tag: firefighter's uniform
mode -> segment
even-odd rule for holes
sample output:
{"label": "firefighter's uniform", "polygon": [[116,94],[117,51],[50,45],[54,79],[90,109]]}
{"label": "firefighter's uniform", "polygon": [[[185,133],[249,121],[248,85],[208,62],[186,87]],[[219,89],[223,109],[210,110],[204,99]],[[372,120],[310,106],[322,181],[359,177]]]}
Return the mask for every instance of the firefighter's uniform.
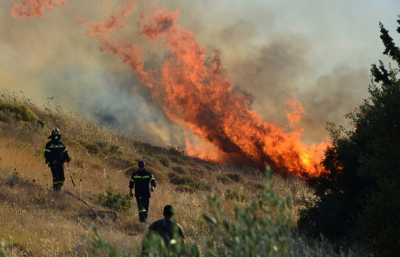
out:
{"label": "firefighter's uniform", "polygon": [[147,218],[148,214],[150,197],[151,197],[151,192],[156,186],[156,182],[154,176],[144,168],[144,164],[143,167],[139,167],[137,171],[133,173],[130,180],[129,187],[131,191],[131,195],[134,188],[135,192],[135,197],[137,202],[138,212],[140,222],[145,222]]}
{"label": "firefighter's uniform", "polygon": [[183,245],[185,236],[182,227],[178,223],[173,220],[174,212],[174,208],[170,205],[166,205],[163,212],[164,218],[154,222],[149,227],[149,232],[146,236],[143,242],[142,251],[142,256],[150,256],[149,252],[152,252],[152,247],[154,251],[155,249],[154,241],[158,238],[161,239],[161,243],[168,249],[174,249],[174,247],[178,247]]}
{"label": "firefighter's uniform", "polygon": [[44,155],[46,162],[50,168],[52,173],[53,181],[53,191],[60,191],[63,185],[65,180],[64,171],[64,163],[71,160],[69,155],[64,144],[62,143],[61,139],[61,135],[58,129],[54,129],[50,137],[49,136],[50,141],[45,145]]}
{"label": "firefighter's uniform", "polygon": [[184,235],[182,227],[177,223],[173,220],[164,218],[157,221],[156,221],[150,225],[149,230],[151,232],[155,233],[161,237],[166,245],[167,246],[176,244],[179,240],[183,240],[184,239]]}

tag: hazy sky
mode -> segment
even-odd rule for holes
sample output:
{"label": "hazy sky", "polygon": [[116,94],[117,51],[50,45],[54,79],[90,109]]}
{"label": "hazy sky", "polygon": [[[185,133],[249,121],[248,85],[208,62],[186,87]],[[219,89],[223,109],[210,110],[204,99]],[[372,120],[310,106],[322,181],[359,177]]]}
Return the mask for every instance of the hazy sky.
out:
{"label": "hazy sky", "polygon": [[[289,34],[295,34],[306,37],[311,43],[310,55],[313,61],[314,68],[328,70],[337,65],[343,64],[367,66],[378,58],[382,48],[378,35],[378,24],[380,20],[389,28],[394,30],[396,18],[400,13],[400,1],[394,0],[219,0],[215,1],[206,1],[205,10],[207,6],[213,6],[205,16],[213,18],[224,17],[224,20],[233,23],[242,21],[257,25],[253,40],[262,44],[276,33]],[[198,14],[202,16],[203,12]]]}
{"label": "hazy sky", "polygon": [[[368,68],[381,57],[382,48],[379,37],[378,21],[382,21],[394,34],[396,17],[400,12],[400,1],[395,0],[159,0],[141,1],[140,8],[148,7],[156,2],[165,7],[180,10],[182,24],[195,33],[206,49],[219,49],[233,84],[255,95],[254,107],[263,116],[279,122],[284,118],[282,108],[285,104],[285,99],[293,97],[300,99],[306,107],[305,127],[312,131],[309,138],[318,139],[327,134],[324,129],[326,121],[343,122],[343,114],[351,111],[366,94],[368,85]],[[97,20],[105,17],[118,7],[122,0],[68,0],[66,5],[46,13],[44,17],[20,20],[10,17],[11,0],[0,0],[0,88],[23,89],[28,96],[38,99],[48,96],[56,96],[65,107],[99,119],[99,113],[114,117],[122,127],[128,127],[141,133],[150,133],[150,137],[156,135],[159,141],[174,141],[170,126],[158,109],[149,102],[145,92],[132,90],[138,83],[129,69],[116,58],[100,51],[96,42],[86,37],[83,28],[78,24],[80,20]],[[135,41],[141,40],[125,32],[123,38]],[[134,16],[129,22],[130,27],[136,27]],[[126,84],[131,86],[127,95]]]}

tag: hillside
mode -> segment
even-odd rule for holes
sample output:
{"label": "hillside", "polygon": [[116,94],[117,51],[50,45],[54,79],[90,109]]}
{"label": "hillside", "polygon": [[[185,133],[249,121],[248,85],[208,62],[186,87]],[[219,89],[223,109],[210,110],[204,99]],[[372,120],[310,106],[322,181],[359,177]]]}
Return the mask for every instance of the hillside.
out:
{"label": "hillside", "polygon": [[[306,239],[297,232],[296,225],[301,209],[315,197],[302,179],[264,173],[252,168],[230,166],[192,158],[173,148],[168,149],[146,144],[139,139],[122,136],[53,106],[37,107],[28,100],[3,93],[0,99],[0,257],[79,257],[96,256],[119,257],[138,256],[148,224],[139,224],[135,203],[127,198],[129,177],[139,159],[144,159],[148,169],[154,173],[159,184],[151,199],[149,223],[161,217],[163,205],[172,204],[176,209],[176,218],[184,229],[188,243],[197,243],[201,251],[218,241],[224,244],[223,248],[214,245],[216,251],[225,251],[230,248],[231,253],[220,253],[214,256],[245,256],[270,249],[259,256],[284,256],[347,257],[366,256],[356,250],[336,251],[334,246],[324,241]],[[43,148],[52,127],[59,127],[73,161],[66,166],[66,183],[61,193],[52,193],[51,174],[43,159]],[[244,240],[236,249],[229,245],[230,240]],[[261,246],[265,250],[253,250]]]}
{"label": "hillside", "polygon": [[[216,195],[224,199],[224,209],[232,210],[235,203],[245,202],[255,196],[263,187],[261,174],[251,169],[245,171],[188,157],[174,149],[166,149],[149,145],[136,139],[119,136],[105,129],[61,111],[54,112],[48,107],[39,108],[29,102],[6,94],[0,100],[0,239],[6,243],[10,256],[79,256],[80,249],[85,247],[85,242],[93,233],[94,228],[106,239],[118,247],[135,251],[141,242],[145,229],[137,220],[135,203],[128,211],[116,212],[101,206],[99,197],[108,191],[124,195],[128,194],[128,185],[129,175],[135,167],[137,160],[143,158],[160,183],[151,201],[150,222],[160,217],[162,208],[168,202],[177,208],[177,218],[184,228],[189,240],[195,240],[204,235],[201,216],[206,210],[208,196]],[[61,128],[64,140],[74,161],[66,166],[66,184],[61,194],[54,194],[51,190],[51,174],[43,159],[43,148],[50,130],[56,126]],[[282,195],[289,192],[300,193],[302,186],[274,177],[277,181],[277,189],[282,190]]]}

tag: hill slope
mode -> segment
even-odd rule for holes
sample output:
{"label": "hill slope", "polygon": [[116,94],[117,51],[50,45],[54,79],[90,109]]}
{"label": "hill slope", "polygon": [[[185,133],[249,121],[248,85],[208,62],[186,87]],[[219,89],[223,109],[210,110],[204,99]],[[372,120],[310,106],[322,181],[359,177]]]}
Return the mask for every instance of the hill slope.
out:
{"label": "hill slope", "polygon": [[[134,139],[119,136],[88,122],[61,112],[53,112],[48,108],[39,108],[25,100],[21,100],[8,96],[4,96],[0,102],[0,238],[7,242],[15,256],[69,256],[84,243],[81,239],[89,237],[93,230],[93,226],[109,241],[125,249],[136,249],[141,242],[145,227],[137,221],[135,204],[127,211],[113,211],[102,206],[99,197],[107,191],[124,196],[128,193],[129,174],[134,170],[137,160],[143,158],[154,173],[159,183],[151,202],[150,221],[160,218],[162,207],[168,203],[177,207],[177,218],[184,227],[189,239],[194,240],[202,235],[200,220],[207,204],[207,196],[215,194],[225,199],[224,207],[233,209],[233,202],[244,202],[262,188],[259,175],[249,170],[246,175],[231,168],[187,157],[175,149],[166,149],[139,142]],[[73,159],[66,167],[66,184],[61,195],[51,192],[51,174],[43,159],[42,152],[49,132],[54,126],[61,127],[63,138]]]}
{"label": "hill slope", "polygon": [[[290,231],[295,229],[299,209],[304,206],[306,199],[314,196],[299,178],[268,177],[269,185],[266,202],[260,197],[264,191],[264,175],[257,171],[243,167],[239,168],[226,166],[191,158],[176,150],[157,147],[141,142],[137,139],[125,137],[52,107],[39,108],[27,101],[3,93],[0,102],[0,257],[4,250],[8,257],[67,257],[100,256],[96,254],[90,254],[94,236],[99,235],[114,247],[137,257],[147,226],[139,223],[136,214],[136,205],[127,199],[129,177],[139,159],[144,159],[158,181],[158,187],[151,200],[149,223],[160,218],[163,206],[167,204],[174,205],[177,213],[176,218],[183,227],[189,242],[197,242],[204,250],[206,240],[221,240],[226,236],[243,236],[245,240],[255,236],[252,241],[245,243],[243,247],[250,243],[258,247],[273,243],[275,233],[281,229],[273,224],[285,220],[284,226],[290,226],[284,239],[286,246],[274,255],[264,252],[257,256],[281,256],[282,251],[293,257],[306,256],[365,256],[352,253],[336,253],[332,246],[324,242],[308,242]],[[43,148],[52,127],[61,127],[63,138],[73,160],[66,167],[66,183],[61,193],[54,194],[51,190],[51,174],[43,159]],[[224,214],[221,238],[212,234],[203,217],[206,213],[214,213],[208,199],[217,195],[221,205],[218,210]],[[290,198],[290,205],[275,199],[273,195]],[[252,203],[254,208],[266,207],[263,213],[247,208]],[[230,229],[227,224],[225,218],[233,220]],[[239,251],[233,250],[233,256],[242,256]],[[237,208],[244,208],[245,212],[236,212]],[[285,213],[283,217],[279,216],[279,209]],[[102,254],[101,256],[121,256]]]}

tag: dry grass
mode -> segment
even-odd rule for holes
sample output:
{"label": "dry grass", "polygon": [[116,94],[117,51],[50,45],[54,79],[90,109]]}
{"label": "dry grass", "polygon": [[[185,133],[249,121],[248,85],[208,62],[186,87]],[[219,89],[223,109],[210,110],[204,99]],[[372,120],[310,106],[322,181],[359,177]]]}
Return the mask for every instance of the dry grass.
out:
{"label": "dry grass", "polygon": [[[106,239],[118,247],[134,252],[139,248],[146,226],[138,222],[136,215],[136,204],[127,213],[118,213],[118,218],[114,221],[107,217],[93,219],[87,206],[67,193],[68,192],[85,200],[94,208],[101,209],[96,200],[98,196],[109,189],[122,194],[127,194],[129,175],[136,160],[144,158],[159,182],[159,186],[152,196],[149,220],[154,221],[162,216],[163,205],[172,204],[177,208],[177,219],[182,225],[190,241],[196,241],[207,235],[207,230],[202,221],[202,214],[207,211],[207,200],[209,196],[216,195],[223,199],[223,208],[232,214],[236,205],[243,204],[263,189],[263,177],[256,173],[218,165],[186,157],[173,149],[165,149],[138,142],[134,139],[118,136],[105,129],[54,108],[56,112],[40,109],[26,102],[25,103],[40,122],[18,121],[0,122],[0,241],[8,242],[9,256],[67,257],[78,256],[85,256],[86,239],[92,234],[94,228]],[[51,192],[51,177],[50,172],[43,159],[42,152],[50,129],[55,126],[60,127],[73,161],[66,166],[66,183],[63,194],[55,195]],[[274,177],[274,191],[284,196],[294,196],[296,206],[301,207],[303,199],[312,195],[304,184],[297,180]],[[182,185],[173,184],[170,180],[171,175],[190,178],[190,183],[181,180]],[[15,98],[5,99],[0,97],[0,103],[4,101],[13,102]],[[293,212],[293,220],[297,218],[297,207]],[[182,190],[182,186],[192,188],[187,191]],[[199,181],[208,188],[198,185]],[[71,177],[76,185],[72,186]]]}
{"label": "dry grass", "polygon": [[[159,185],[151,200],[150,221],[156,220],[162,216],[162,209],[165,204],[173,204],[177,210],[177,218],[184,228],[189,240],[196,240],[207,234],[200,217],[206,210],[208,196],[214,194],[224,197],[228,190],[251,194],[255,194],[251,185],[257,181],[251,176],[235,181],[237,177],[233,176],[229,183],[221,183],[217,178],[233,172],[213,164],[189,158],[172,149],[165,149],[138,142],[134,139],[121,137],[85,121],[60,111],[54,112],[38,108],[25,101],[23,102],[41,123],[17,120],[12,120],[5,122],[0,121],[0,241],[8,242],[9,256],[38,256],[42,257],[77,256],[83,254],[85,239],[92,234],[94,226],[103,237],[119,247],[133,251],[139,246],[146,227],[137,221],[135,204],[127,213],[119,213],[116,221],[107,218],[99,219],[90,218],[88,206],[64,192],[69,192],[83,199],[95,208],[102,208],[96,201],[99,194],[104,193],[107,189],[124,194],[128,193],[128,175],[137,159],[144,158],[159,181]],[[63,194],[55,195],[51,192],[51,174],[43,159],[42,153],[49,131],[53,126],[59,126],[63,132],[65,142],[73,159],[66,167],[66,183]],[[207,191],[199,191],[195,188],[190,192],[179,192],[178,186],[170,183],[168,177],[172,173],[186,175],[194,182],[201,181],[209,186]],[[225,208],[233,210],[235,200],[227,197],[223,204]],[[0,98],[0,101],[17,102],[16,98]],[[94,152],[89,149],[93,146],[97,147]],[[71,182],[71,176],[75,183],[75,188]]]}

